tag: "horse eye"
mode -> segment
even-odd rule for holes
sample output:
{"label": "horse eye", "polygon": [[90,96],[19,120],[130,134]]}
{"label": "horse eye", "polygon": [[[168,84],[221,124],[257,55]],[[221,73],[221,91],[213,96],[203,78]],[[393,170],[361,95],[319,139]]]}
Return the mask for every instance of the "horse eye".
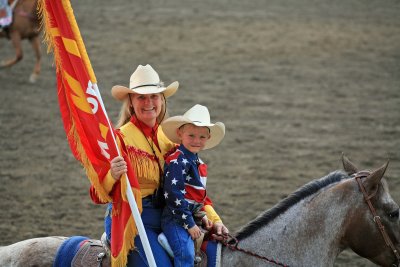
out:
{"label": "horse eye", "polygon": [[390,213],[389,212],[389,217],[395,219],[395,218],[399,218],[399,209],[398,209],[394,211]]}

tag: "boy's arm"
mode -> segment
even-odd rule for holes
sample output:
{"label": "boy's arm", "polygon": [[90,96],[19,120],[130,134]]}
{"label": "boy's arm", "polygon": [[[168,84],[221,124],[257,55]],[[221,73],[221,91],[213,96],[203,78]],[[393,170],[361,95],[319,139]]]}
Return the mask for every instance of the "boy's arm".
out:
{"label": "boy's arm", "polygon": [[185,199],[185,178],[183,175],[184,166],[185,166],[182,162],[178,162],[179,158],[175,160],[177,161],[172,161],[166,164],[164,180],[164,195],[166,202],[167,207],[172,213],[175,219],[182,226],[186,229],[192,228],[195,224],[192,214],[188,208],[188,203]]}

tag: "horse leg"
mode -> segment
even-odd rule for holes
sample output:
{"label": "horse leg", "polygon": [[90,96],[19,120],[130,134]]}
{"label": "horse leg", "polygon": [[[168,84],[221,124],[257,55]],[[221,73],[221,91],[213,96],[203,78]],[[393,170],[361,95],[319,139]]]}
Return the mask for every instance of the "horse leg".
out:
{"label": "horse leg", "polygon": [[32,73],[30,76],[29,80],[31,83],[35,83],[40,73],[41,69],[41,58],[40,43],[39,38],[37,35],[30,40],[31,42],[31,44],[35,53],[36,58],[36,62]]}
{"label": "horse leg", "polygon": [[6,67],[10,67],[15,64],[23,58],[23,55],[21,43],[21,38],[20,34],[16,31],[12,31],[10,34],[10,38],[11,40],[16,53],[15,58],[4,61],[1,63],[0,67],[4,68]]}

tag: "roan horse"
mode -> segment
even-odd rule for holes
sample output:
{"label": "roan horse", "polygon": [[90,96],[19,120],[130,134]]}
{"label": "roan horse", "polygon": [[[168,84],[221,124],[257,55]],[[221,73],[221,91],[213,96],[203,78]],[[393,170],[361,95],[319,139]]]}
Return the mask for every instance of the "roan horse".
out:
{"label": "roan horse", "polygon": [[37,0],[13,0],[17,1],[13,10],[13,21],[7,30],[0,31],[0,37],[6,37],[10,39],[15,50],[15,57],[1,62],[0,68],[10,67],[22,60],[23,56],[22,46],[21,41],[24,39],[29,39],[35,53],[36,59],[33,71],[30,76],[29,81],[34,83],[37,79],[41,70],[40,32],[40,26],[37,11]]}
{"label": "roan horse", "polygon": [[[400,231],[399,212],[399,206],[390,196],[387,183],[383,176],[386,170],[387,164],[371,172],[367,171],[358,172],[356,168],[346,157],[342,157],[345,171],[335,171],[322,178],[310,182],[302,187],[243,227],[229,243],[225,243],[221,251],[221,266],[228,266],[318,266],[322,267],[333,266],[336,258],[344,249],[349,248],[359,255],[381,266],[399,266]],[[24,241],[0,248],[0,266],[52,266],[57,249],[67,237],[44,237]]]}

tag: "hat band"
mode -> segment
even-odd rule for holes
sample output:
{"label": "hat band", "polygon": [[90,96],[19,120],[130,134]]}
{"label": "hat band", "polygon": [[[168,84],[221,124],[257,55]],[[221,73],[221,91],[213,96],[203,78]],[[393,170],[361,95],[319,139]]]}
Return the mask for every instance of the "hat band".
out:
{"label": "hat band", "polygon": [[150,84],[140,85],[129,89],[132,89],[130,90],[136,89],[142,87],[147,87],[151,86],[162,87],[162,84],[160,83],[156,84]]}

